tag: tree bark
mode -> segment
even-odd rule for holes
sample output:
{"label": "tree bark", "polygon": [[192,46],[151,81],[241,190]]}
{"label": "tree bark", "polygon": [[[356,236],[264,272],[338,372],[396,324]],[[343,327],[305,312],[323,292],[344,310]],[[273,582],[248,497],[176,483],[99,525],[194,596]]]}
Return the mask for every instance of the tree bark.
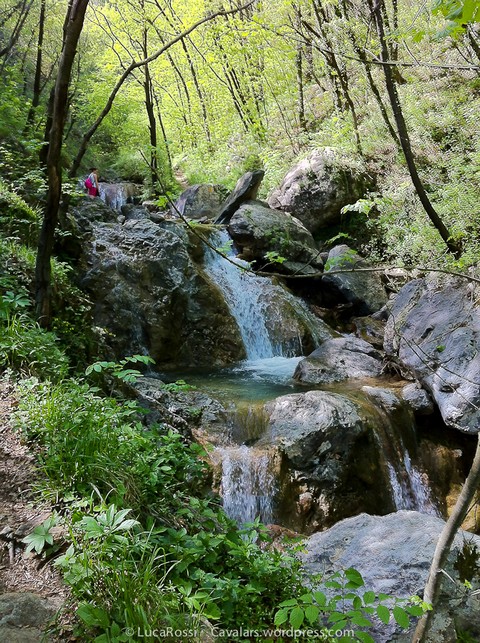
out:
{"label": "tree bark", "polygon": [[64,129],[68,106],[68,91],[74,59],[79,38],[83,28],[85,13],[90,0],[70,0],[64,25],[63,45],[58,68],[53,97],[52,122],[49,134],[48,147],[46,162],[48,189],[42,227],[40,232],[35,272],[36,282],[36,307],[37,319],[42,326],[49,327],[51,320],[51,259],[53,251],[55,229],[57,224],[62,185],[61,164],[61,155]]}
{"label": "tree bark", "polygon": [[412,148],[391,66],[387,64],[389,60],[389,54],[385,34],[383,18],[384,0],[378,0],[373,7],[373,0],[368,0],[372,11],[380,43],[381,51],[380,57],[385,78],[386,87],[398,132],[402,149],[413,184],[424,209],[451,253],[458,259],[461,255],[461,248],[451,237],[450,233],[431,203],[418,173]]}
{"label": "tree bark", "polygon": [[[456,534],[466,516],[470,505],[480,485],[480,434],[479,434],[475,456],[469,473],[453,511],[443,529],[438,540],[429,573],[423,599],[432,605],[434,610],[440,592],[442,577],[441,571],[446,564],[450,549]],[[423,643],[426,639],[433,615],[431,611],[427,611],[419,621],[413,637],[413,643]]]}
{"label": "tree bark", "polygon": [[36,109],[39,105],[41,93],[41,80],[42,70],[43,48],[45,22],[46,4],[46,0],[41,0],[39,19],[39,23],[37,45],[37,51],[33,91],[32,102],[27,117],[24,131],[27,132],[32,126],[34,122]]}

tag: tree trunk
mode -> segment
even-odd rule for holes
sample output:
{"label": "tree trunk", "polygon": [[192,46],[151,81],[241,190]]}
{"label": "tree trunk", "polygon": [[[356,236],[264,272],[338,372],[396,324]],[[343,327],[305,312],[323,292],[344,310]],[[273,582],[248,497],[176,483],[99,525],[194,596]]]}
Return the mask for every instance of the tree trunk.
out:
{"label": "tree trunk", "polygon": [[64,129],[67,111],[68,99],[68,91],[73,63],[75,58],[78,41],[83,27],[85,14],[90,0],[70,0],[64,25],[63,45],[58,68],[53,97],[52,122],[49,134],[48,149],[46,164],[48,184],[48,189],[43,221],[40,233],[35,271],[36,283],[36,311],[38,320],[41,325],[48,327],[51,321],[51,259],[53,251],[55,229],[57,224],[62,185],[61,164],[61,155]]}
{"label": "tree trunk", "polygon": [[372,10],[381,47],[381,60],[386,83],[387,91],[399,135],[400,141],[412,182],[424,209],[445,243],[449,251],[458,259],[461,255],[461,248],[451,237],[450,233],[431,203],[426,192],[417,170],[408,132],[394,78],[389,62],[389,54],[385,34],[383,18],[384,0],[379,0],[373,8],[373,0],[369,0],[369,4]]}
{"label": "tree trunk", "polygon": [[[446,564],[450,549],[456,534],[466,516],[470,505],[480,484],[480,433],[479,435],[474,460],[459,497],[452,512],[439,537],[429,573],[423,599],[434,607],[440,592],[442,577],[441,571]],[[420,619],[414,634],[413,643],[423,643],[426,639],[432,618],[432,611],[428,611]]]}
{"label": "tree trunk", "polygon": [[33,88],[33,93],[32,102],[27,117],[24,131],[27,132],[32,126],[34,122],[36,109],[39,105],[41,93],[41,78],[42,70],[43,48],[45,22],[46,4],[46,0],[42,0],[40,6],[38,39],[37,40],[37,51],[35,73]]}

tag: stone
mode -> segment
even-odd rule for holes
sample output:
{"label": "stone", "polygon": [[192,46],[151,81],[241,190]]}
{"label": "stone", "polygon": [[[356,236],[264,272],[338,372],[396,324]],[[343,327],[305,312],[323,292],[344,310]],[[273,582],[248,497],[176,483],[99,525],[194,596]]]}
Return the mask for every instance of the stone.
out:
{"label": "stone", "polygon": [[[422,594],[437,541],[444,524],[442,519],[412,511],[400,511],[383,516],[376,516],[363,514],[343,520],[326,531],[314,534],[304,542],[306,552],[302,557],[307,575],[326,574],[353,567],[361,573],[365,582],[365,590],[384,593],[400,598]],[[449,576],[444,576],[438,609],[434,612],[432,629],[427,641],[433,643],[459,640],[457,633],[461,631],[470,634],[469,640],[480,640],[480,595],[466,590],[455,566],[455,562],[466,541],[480,550],[480,537],[460,531],[456,536],[445,570]],[[409,632],[402,631],[392,623],[386,626],[377,620],[373,629],[368,630],[377,643],[386,643],[390,641],[411,641],[414,622]]]}
{"label": "stone", "polygon": [[360,160],[348,159],[332,148],[327,147],[312,151],[308,156],[300,161],[287,173],[279,187],[272,192],[268,200],[270,207],[289,212],[303,223],[307,229],[314,234],[324,227],[340,222],[341,210],[345,205],[353,203],[363,196],[370,182]]}
{"label": "stone", "polygon": [[59,606],[44,598],[32,593],[12,593],[1,594],[0,599],[0,640],[12,643],[34,643],[45,640],[43,631]]}
{"label": "stone", "polygon": [[[257,261],[260,267],[278,272],[297,272],[301,274],[318,273],[323,266],[318,249],[312,235],[299,220],[284,212],[272,209],[259,202],[249,201],[240,206],[230,220],[228,230],[237,247],[245,254]],[[270,263],[266,256],[266,252],[274,252],[288,260],[281,263]]]}
{"label": "stone", "polygon": [[78,241],[79,260],[77,280],[94,302],[94,325],[108,330],[108,347],[118,359],[135,353],[148,354],[158,363],[223,365],[243,358],[245,354],[237,326],[219,289],[189,255],[189,237],[182,225],[172,221],[157,224],[146,218],[127,219],[123,225],[117,223],[111,209],[105,207],[98,199],[96,204],[80,204],[72,212],[71,223],[72,237]]}
{"label": "stone", "polygon": [[434,406],[433,401],[428,392],[417,383],[410,383],[403,387],[402,392],[402,397],[409,405],[416,414],[423,415],[431,415],[434,411]]}
{"label": "stone", "polygon": [[[351,304],[360,315],[369,315],[381,309],[389,301],[379,273],[375,271],[361,270],[370,268],[368,263],[346,245],[340,245],[334,247],[329,253],[322,282],[323,287],[333,291],[334,295]],[[328,273],[338,270],[350,270],[359,268],[358,272],[349,272],[333,274]]]}
{"label": "stone", "polygon": [[446,424],[467,433],[477,434],[480,430],[480,308],[478,304],[480,291],[478,287],[462,279],[435,275],[412,281],[401,289],[391,304],[389,317],[386,328],[384,346],[386,351],[412,372],[415,377],[434,399]]}
{"label": "stone", "polygon": [[216,218],[219,214],[228,192],[224,186],[211,184],[198,184],[189,187],[183,192],[177,200],[171,211],[175,214],[179,214],[188,219],[200,220],[206,217],[210,219]]}
{"label": "stone", "polygon": [[245,173],[238,181],[233,191],[227,199],[222,208],[218,216],[215,220],[216,223],[228,224],[232,216],[243,203],[250,200],[255,200],[257,196],[259,188],[265,174],[264,170],[257,170]]}
{"label": "stone", "polygon": [[331,338],[325,341],[307,357],[300,361],[293,376],[295,380],[305,384],[322,384],[341,381],[348,379],[368,378],[381,376],[382,370],[382,355],[372,346],[363,340],[353,336]]}

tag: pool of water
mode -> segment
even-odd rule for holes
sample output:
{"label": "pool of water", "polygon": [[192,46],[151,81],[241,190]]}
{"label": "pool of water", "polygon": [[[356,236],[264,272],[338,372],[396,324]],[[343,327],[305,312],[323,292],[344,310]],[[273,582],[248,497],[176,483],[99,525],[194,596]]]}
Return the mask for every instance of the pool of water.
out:
{"label": "pool of water", "polygon": [[304,391],[305,387],[298,385],[292,378],[295,368],[302,357],[272,357],[245,361],[225,368],[208,370],[204,368],[160,373],[161,380],[168,383],[182,380],[202,391],[219,399],[237,402],[264,402],[280,396],[299,391]]}

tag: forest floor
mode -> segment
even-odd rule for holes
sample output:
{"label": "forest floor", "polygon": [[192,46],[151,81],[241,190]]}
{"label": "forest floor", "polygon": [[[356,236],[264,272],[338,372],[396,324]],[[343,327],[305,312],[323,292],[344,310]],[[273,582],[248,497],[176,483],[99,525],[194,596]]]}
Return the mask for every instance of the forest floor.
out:
{"label": "forest floor", "polygon": [[13,428],[12,415],[17,404],[13,384],[7,380],[0,380],[0,640],[30,642],[38,639],[38,632],[43,630],[52,616],[68,597],[68,590],[62,581],[60,574],[53,566],[32,553],[27,554],[22,539],[51,515],[51,508],[39,499],[32,490],[38,475],[34,465],[34,456]]}

